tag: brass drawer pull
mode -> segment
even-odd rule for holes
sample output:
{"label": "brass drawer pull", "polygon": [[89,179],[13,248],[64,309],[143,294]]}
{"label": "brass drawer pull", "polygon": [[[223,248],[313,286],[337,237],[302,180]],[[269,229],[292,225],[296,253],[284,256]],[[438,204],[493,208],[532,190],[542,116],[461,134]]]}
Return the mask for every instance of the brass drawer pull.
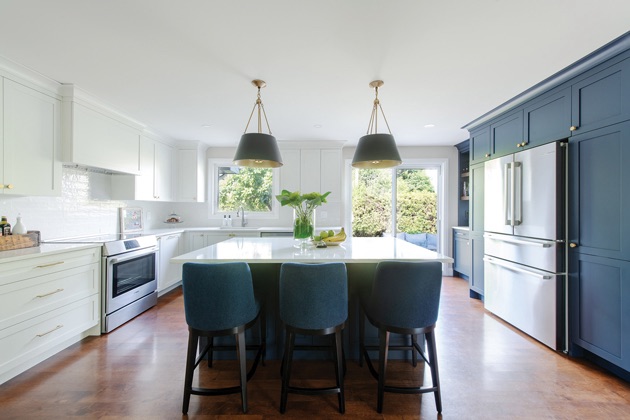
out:
{"label": "brass drawer pull", "polygon": [[36,268],[44,268],[52,266],[59,265],[64,263],[64,261],[60,261],[56,262],[47,264],[41,265],[36,266]]}
{"label": "brass drawer pull", "polygon": [[63,328],[63,324],[60,324],[58,325],[52,329],[46,332],[40,334],[36,334],[37,337],[42,337],[51,333],[59,329]]}
{"label": "brass drawer pull", "polygon": [[49,296],[63,291],[65,290],[62,288],[60,288],[56,290],[45,294],[35,296],[37,297],[35,298],[41,298]]}

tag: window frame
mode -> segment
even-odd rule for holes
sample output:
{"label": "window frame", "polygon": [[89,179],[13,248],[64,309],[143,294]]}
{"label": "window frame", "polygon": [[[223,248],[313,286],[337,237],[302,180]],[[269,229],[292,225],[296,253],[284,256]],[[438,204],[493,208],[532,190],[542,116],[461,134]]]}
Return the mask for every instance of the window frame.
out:
{"label": "window frame", "polygon": [[[224,215],[234,215],[236,211],[218,211],[218,190],[219,186],[218,173],[220,167],[235,166],[231,159],[226,158],[224,159],[208,159],[208,175],[207,189],[208,205],[208,219],[222,219]],[[248,219],[269,220],[279,218],[279,204],[275,198],[272,202],[272,210],[269,212],[261,212],[247,211],[246,215]],[[272,193],[274,197],[280,192],[280,173],[278,168],[270,168],[272,171]]]}

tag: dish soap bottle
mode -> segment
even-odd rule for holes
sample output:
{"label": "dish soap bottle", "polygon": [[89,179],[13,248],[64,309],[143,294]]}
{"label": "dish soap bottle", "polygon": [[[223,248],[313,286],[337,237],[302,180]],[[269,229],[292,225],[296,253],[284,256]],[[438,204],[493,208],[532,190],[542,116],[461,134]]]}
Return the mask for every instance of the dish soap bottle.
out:
{"label": "dish soap bottle", "polygon": [[3,236],[7,236],[11,235],[11,226],[7,219],[7,216],[2,216],[0,222],[0,234]]}
{"label": "dish soap bottle", "polygon": [[28,232],[27,231],[23,223],[22,224],[22,219],[21,215],[18,214],[15,225],[13,227],[13,234],[25,234]]}

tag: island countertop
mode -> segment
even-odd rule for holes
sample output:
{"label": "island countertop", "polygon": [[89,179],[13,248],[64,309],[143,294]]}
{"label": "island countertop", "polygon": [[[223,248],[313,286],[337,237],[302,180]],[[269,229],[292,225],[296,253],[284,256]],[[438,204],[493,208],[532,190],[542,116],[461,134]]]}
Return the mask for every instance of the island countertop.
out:
{"label": "island countertop", "polygon": [[304,249],[295,248],[293,238],[279,237],[237,237],[172,258],[171,262],[175,263],[196,262],[222,262],[241,261],[249,263],[317,262],[375,263],[385,260],[410,261],[438,261],[444,263],[453,263],[452,258],[418,246],[397,238],[391,237],[374,238],[356,237],[349,238],[340,245],[323,248],[316,248],[313,244]]}

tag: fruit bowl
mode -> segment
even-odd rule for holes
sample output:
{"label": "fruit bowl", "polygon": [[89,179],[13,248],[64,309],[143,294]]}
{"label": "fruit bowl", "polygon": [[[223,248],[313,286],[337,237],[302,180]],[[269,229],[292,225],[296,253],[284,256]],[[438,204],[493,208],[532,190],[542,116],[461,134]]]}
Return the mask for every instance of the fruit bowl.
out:
{"label": "fruit bowl", "polygon": [[346,239],[346,234],[343,226],[340,231],[337,233],[331,230],[327,231],[323,231],[314,237],[312,242],[316,245],[322,242],[329,246],[337,246],[343,243]]}

